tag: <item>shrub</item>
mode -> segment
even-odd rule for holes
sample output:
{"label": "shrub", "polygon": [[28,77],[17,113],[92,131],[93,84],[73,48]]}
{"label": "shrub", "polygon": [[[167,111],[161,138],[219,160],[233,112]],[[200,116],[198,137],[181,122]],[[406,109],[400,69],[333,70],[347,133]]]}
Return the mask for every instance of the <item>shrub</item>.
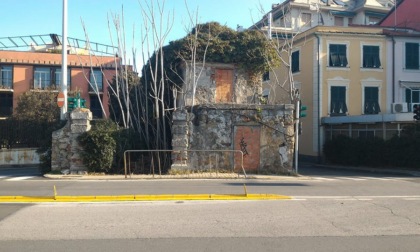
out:
{"label": "shrub", "polygon": [[419,169],[420,159],[420,155],[417,153],[420,148],[420,126],[405,127],[401,134],[401,137],[396,136],[389,140],[385,141],[383,139],[375,138],[369,138],[365,139],[359,138],[352,138],[342,135],[337,136],[328,141],[324,145],[324,154],[327,161],[335,164],[360,166],[383,167],[396,167],[415,168]]}
{"label": "shrub", "polygon": [[92,128],[90,131],[86,132],[79,136],[78,140],[84,150],[82,153],[82,158],[84,163],[90,172],[108,172],[111,168],[113,163],[117,145],[114,134],[118,131],[118,127],[114,121],[108,120],[99,120],[92,124]]}

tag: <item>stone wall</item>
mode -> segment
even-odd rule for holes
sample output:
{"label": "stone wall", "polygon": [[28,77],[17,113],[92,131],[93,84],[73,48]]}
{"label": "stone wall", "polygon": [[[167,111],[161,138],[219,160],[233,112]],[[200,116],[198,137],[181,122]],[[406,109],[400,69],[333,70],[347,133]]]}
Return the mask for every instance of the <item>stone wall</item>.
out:
{"label": "stone wall", "polygon": [[51,167],[52,171],[62,171],[66,173],[76,174],[80,173],[84,173],[88,170],[83,164],[80,154],[83,150],[79,144],[77,138],[83,133],[90,130],[91,127],[90,122],[92,119],[92,114],[90,110],[82,108],[77,108],[68,115],[67,124],[61,129],[52,133],[52,149],[51,160],[52,158]]}
{"label": "stone wall", "polygon": [[188,109],[173,111],[173,136],[172,143],[174,151],[187,150],[219,150],[214,153],[198,151],[192,151],[183,155],[173,155],[173,169],[210,170],[216,168],[228,170],[234,169],[238,171],[239,156],[228,151],[241,149],[244,153],[244,167],[248,172],[269,173],[286,173],[291,172],[293,157],[294,136],[293,119],[293,105],[254,105],[224,104],[213,104],[211,105],[198,105]]}
{"label": "stone wall", "polygon": [[177,99],[177,107],[180,108],[187,106],[218,103],[216,100],[216,80],[215,75],[217,69],[228,70],[232,70],[233,74],[232,83],[232,99],[231,103],[238,104],[253,104],[258,103],[259,96],[262,92],[261,83],[253,83],[248,80],[248,75],[242,70],[233,64],[211,63],[196,63],[194,67],[188,63],[182,66],[183,72],[183,81],[182,92],[179,92]]}

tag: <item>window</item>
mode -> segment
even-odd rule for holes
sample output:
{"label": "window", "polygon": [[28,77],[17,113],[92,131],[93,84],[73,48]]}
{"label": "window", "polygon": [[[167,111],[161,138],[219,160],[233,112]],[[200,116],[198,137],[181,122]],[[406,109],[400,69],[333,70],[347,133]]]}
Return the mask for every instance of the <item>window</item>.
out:
{"label": "window", "polygon": [[300,16],[301,22],[301,26],[306,27],[311,27],[311,20],[312,18],[310,13],[301,13],[301,18]]}
{"label": "window", "polygon": [[379,92],[379,88],[377,87],[365,87],[364,92],[364,114],[377,114],[380,112],[379,99],[378,100]]}
{"label": "window", "polygon": [[347,67],[348,62],[347,60],[346,51],[346,47],[348,46],[341,44],[330,44],[329,47],[329,66],[332,67]]}
{"label": "window", "polygon": [[[97,95],[90,95],[90,110],[92,113],[92,117],[96,119],[102,118],[103,117],[102,112],[101,102],[98,97]],[[101,97],[102,99],[102,96]]]}
{"label": "window", "polygon": [[278,23],[279,28],[280,27],[287,28],[291,28],[291,22],[288,18],[284,17],[280,19]]}
{"label": "window", "polygon": [[330,115],[334,116],[337,115],[343,115],[347,112],[346,97],[346,87],[338,86],[332,86],[331,89],[331,98],[330,111]]}
{"label": "window", "polygon": [[342,17],[336,17],[338,16],[334,17],[334,25],[337,26],[344,26],[344,18]]}
{"label": "window", "polygon": [[363,46],[363,68],[380,68],[381,66],[381,64],[379,54],[379,46]]}
{"label": "window", "polygon": [[291,67],[292,73],[299,72],[299,53],[300,55],[299,51],[296,51],[292,53],[291,62],[292,60]]}
{"label": "window", "polygon": [[13,80],[12,75],[12,66],[0,66],[0,89],[12,89],[12,84]]}
{"label": "window", "polygon": [[372,25],[374,25],[378,23],[381,19],[382,18],[375,17],[371,17],[370,15],[369,19],[369,23],[367,24]]}
{"label": "window", "polygon": [[34,89],[43,89],[50,88],[51,84],[51,75],[50,68],[46,67],[35,67],[34,70]]}
{"label": "window", "polygon": [[13,93],[9,92],[0,93],[0,117],[7,117],[12,115],[13,109]]}
{"label": "window", "polygon": [[90,72],[90,80],[89,91],[96,92],[103,92],[103,78],[102,71],[99,69],[95,69]]}
{"label": "window", "polygon": [[269,81],[270,79],[269,71],[266,71],[263,75],[262,79],[263,77],[263,81]]}
{"label": "window", "polygon": [[[55,73],[54,77],[55,79],[54,84],[55,82],[57,86],[58,86],[62,84],[61,75],[61,68],[57,68],[59,69],[55,69]],[[70,75],[70,70],[68,67],[67,72],[67,84],[69,87],[70,83],[70,79],[71,73]]]}
{"label": "window", "polygon": [[[58,89],[61,84],[61,68],[57,67],[34,67],[34,80],[33,84],[34,84],[33,88],[36,89],[43,89],[41,90],[48,89]],[[67,74],[67,80],[68,86],[70,83],[70,69],[68,69]]]}
{"label": "window", "polygon": [[412,112],[412,104],[415,103],[420,103],[420,88],[407,88],[406,91],[406,102],[409,104],[408,109],[409,107],[409,112]]}
{"label": "window", "polygon": [[406,43],[405,46],[405,68],[408,69],[419,69],[419,43]]}

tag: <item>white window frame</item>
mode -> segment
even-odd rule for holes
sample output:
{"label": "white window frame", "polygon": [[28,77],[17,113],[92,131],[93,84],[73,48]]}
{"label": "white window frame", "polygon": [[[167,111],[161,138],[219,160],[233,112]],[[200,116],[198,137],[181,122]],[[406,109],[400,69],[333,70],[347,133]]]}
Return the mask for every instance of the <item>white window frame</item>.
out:
{"label": "white window frame", "polygon": [[331,87],[336,86],[341,87],[345,87],[346,89],[346,98],[347,114],[349,114],[350,109],[349,96],[349,92],[350,80],[341,78],[342,77],[337,77],[339,78],[329,79],[327,80],[328,90],[328,106],[327,108],[328,116],[330,116],[331,106]]}
{"label": "white window frame", "polygon": [[[384,64],[382,55],[383,49],[384,48],[383,43],[379,42],[361,42],[360,45],[360,56],[361,54],[360,61],[360,68],[362,72],[368,71],[383,72],[384,70]],[[363,46],[379,46],[379,60],[380,58],[381,67],[377,68],[364,68],[363,65]]]}
{"label": "white window frame", "polygon": [[382,91],[383,81],[374,79],[364,79],[366,80],[361,80],[362,95],[361,112],[362,116],[364,113],[365,95],[365,87],[377,87],[378,89],[378,102],[382,112],[383,108],[382,103],[381,104],[382,98]]}
{"label": "white window frame", "polygon": [[[346,71],[350,71],[350,60],[349,55],[350,41],[341,41],[327,40],[327,53],[326,57],[327,63],[326,61],[327,70],[337,70]],[[329,63],[330,51],[330,47],[331,43],[333,45],[346,45],[346,50],[347,66],[343,67],[338,67],[330,66]]]}

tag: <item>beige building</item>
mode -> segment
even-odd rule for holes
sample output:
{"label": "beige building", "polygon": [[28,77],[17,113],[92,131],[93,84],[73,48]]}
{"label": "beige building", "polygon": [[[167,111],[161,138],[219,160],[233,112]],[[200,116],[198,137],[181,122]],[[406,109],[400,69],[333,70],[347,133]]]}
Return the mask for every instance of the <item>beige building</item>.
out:
{"label": "beige building", "polygon": [[[330,139],[335,135],[342,134],[352,137],[379,137],[387,139],[399,133],[403,124],[414,122],[411,113],[394,113],[390,110],[392,101],[388,101],[387,96],[388,91],[387,66],[389,66],[387,55],[387,37],[384,33],[382,28],[370,26],[356,27],[334,27],[318,26],[297,35],[289,52],[290,57],[285,57],[286,61],[280,69],[270,73],[270,78],[265,82],[266,94],[270,89],[270,103],[283,103],[289,88],[288,82],[293,81],[294,87],[299,93],[302,104],[308,107],[307,116],[300,119],[303,124],[298,153],[313,160],[322,156],[322,150],[325,140]],[[290,67],[286,66],[290,61]]]}

